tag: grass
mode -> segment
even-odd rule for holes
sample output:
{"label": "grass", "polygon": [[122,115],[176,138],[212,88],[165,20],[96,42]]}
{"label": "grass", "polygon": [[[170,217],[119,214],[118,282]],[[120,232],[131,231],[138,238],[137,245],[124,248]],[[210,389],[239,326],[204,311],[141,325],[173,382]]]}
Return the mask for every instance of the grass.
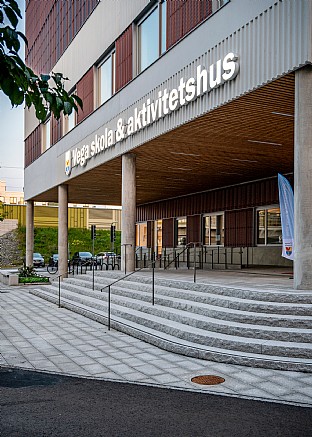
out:
{"label": "grass", "polygon": [[31,283],[45,283],[49,282],[49,278],[47,277],[34,276],[32,277],[19,277],[19,283],[26,283],[24,284]]}
{"label": "grass", "polygon": [[[52,227],[48,228],[46,227],[42,228],[36,227],[34,230],[34,252],[39,252],[44,257],[46,264],[48,261],[50,256],[54,253],[58,253],[58,229]],[[76,251],[88,251],[92,252],[92,242],[90,229],[71,228],[68,232],[68,236],[70,259]],[[111,251],[110,231],[106,230],[100,230],[96,229],[96,238],[94,242],[94,250],[95,254],[102,251]],[[25,257],[26,251],[26,228],[22,226],[18,227],[19,244],[19,248],[22,252],[22,256]],[[116,230],[116,240],[114,244],[116,254],[120,254],[120,246],[121,232]]]}

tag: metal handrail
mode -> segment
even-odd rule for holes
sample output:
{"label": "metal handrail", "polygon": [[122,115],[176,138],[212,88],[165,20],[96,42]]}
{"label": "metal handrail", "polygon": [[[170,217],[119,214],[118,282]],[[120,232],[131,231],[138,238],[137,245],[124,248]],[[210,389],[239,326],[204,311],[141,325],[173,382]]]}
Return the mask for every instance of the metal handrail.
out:
{"label": "metal handrail", "polygon": [[[118,279],[107,285],[100,290],[102,293],[107,287],[108,289],[108,330],[110,330],[111,324],[111,286],[128,277],[142,270],[147,267],[141,267],[141,268],[127,274],[121,278]],[[152,276],[152,303],[154,306],[155,302],[155,262],[156,262],[154,254],[153,253],[152,268],[153,271]]]}
{"label": "metal handrail", "polygon": [[181,255],[187,250],[191,247],[195,247],[194,248],[198,245],[202,245],[202,243],[198,242],[189,242],[191,243],[187,243],[182,251],[177,254],[165,267],[164,265],[164,269],[167,269],[173,262],[177,262],[176,261],[180,256]]}

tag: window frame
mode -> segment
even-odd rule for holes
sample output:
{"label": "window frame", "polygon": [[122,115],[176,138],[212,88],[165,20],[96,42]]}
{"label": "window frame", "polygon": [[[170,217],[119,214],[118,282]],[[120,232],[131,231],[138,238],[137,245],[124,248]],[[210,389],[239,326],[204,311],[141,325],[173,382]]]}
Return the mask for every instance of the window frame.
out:
{"label": "window frame", "polygon": [[[106,103],[115,93],[116,91],[116,55],[115,57],[116,52],[115,47],[108,52],[106,54],[97,65],[96,71],[97,69],[96,86],[96,106],[99,107]],[[111,61],[111,94],[105,101],[101,101],[101,67],[110,59]]]}
{"label": "window frame", "polygon": [[[176,217],[174,221],[174,246],[177,247],[182,247],[186,246],[187,242],[187,216],[182,216],[180,217]],[[181,221],[184,220],[185,222],[185,234],[179,235],[179,221]],[[181,239],[181,242],[179,242],[179,239]],[[183,241],[182,243],[182,239],[184,239]]]}
{"label": "window frame", "polygon": [[[279,228],[281,232],[280,239],[281,240],[277,243],[268,243],[268,216],[267,212],[270,210],[274,209],[279,210],[279,214],[280,212],[280,207],[277,203],[273,205],[269,205],[258,207],[256,208],[255,227],[255,236],[256,246],[259,247],[265,247],[263,246],[270,247],[281,247],[282,245],[282,225],[280,221],[280,226]],[[259,236],[259,219],[258,212],[261,211],[265,211],[264,222],[264,243],[260,243],[258,242]]]}
{"label": "window frame", "polygon": [[[160,58],[167,50],[167,43],[165,49],[162,44],[163,38],[163,7],[167,8],[167,0],[158,0],[144,15],[136,24],[137,30],[137,39],[136,43],[137,57],[137,64],[136,66],[138,74],[144,71]],[[141,52],[141,25],[157,10],[158,24],[158,28],[157,26],[158,32],[157,38],[158,50],[158,54],[155,60],[143,68],[141,66],[142,64],[141,59],[142,59]],[[166,18],[165,29],[165,40],[166,42],[167,30],[167,20]],[[166,14],[166,8],[165,11]]]}
{"label": "window frame", "polygon": [[[224,211],[220,211],[216,212],[203,214],[202,219],[202,241],[204,246],[211,247],[224,247],[225,233],[225,215]],[[216,217],[216,221],[218,216],[222,216],[222,221],[221,234],[216,233],[216,237],[215,238],[217,242],[217,235],[220,235],[220,244],[211,244],[211,218],[209,221],[209,241],[210,242],[206,243],[206,218]],[[216,226],[216,230],[217,232],[217,228]],[[223,230],[223,235],[222,233]]]}
{"label": "window frame", "polygon": [[[51,115],[49,114],[46,119],[42,124],[42,154],[52,146],[52,130]],[[47,146],[48,140],[47,142],[47,137],[49,140],[49,145]],[[49,126],[49,130],[47,130],[47,125]],[[48,137],[47,135],[48,132]]]}
{"label": "window frame", "polygon": [[[77,114],[75,110],[73,109],[71,114],[69,115],[63,115],[63,127],[62,132],[63,130],[63,136],[70,132],[76,127],[77,123]],[[69,121],[70,117],[74,117],[74,124],[72,128],[70,130],[69,127]],[[69,95],[76,94],[76,89],[72,89],[69,94]]]}

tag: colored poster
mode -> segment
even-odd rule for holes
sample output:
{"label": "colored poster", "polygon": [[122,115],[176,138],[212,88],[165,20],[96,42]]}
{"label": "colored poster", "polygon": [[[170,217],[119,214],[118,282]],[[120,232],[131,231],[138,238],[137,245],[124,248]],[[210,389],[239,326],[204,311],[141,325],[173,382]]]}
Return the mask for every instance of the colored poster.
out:
{"label": "colored poster", "polygon": [[294,260],[294,196],[292,188],[289,182],[285,177],[278,173],[278,184],[279,190],[280,210],[281,215],[282,235],[282,239],[283,245],[282,252],[282,256],[288,259]]}

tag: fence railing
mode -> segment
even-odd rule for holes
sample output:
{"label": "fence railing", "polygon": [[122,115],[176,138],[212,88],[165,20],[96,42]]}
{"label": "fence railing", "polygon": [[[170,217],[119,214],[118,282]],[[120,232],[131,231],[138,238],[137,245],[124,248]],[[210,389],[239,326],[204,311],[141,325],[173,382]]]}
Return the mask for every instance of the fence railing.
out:
{"label": "fence railing", "polygon": [[[238,247],[231,248],[220,246],[211,247],[205,246],[201,243],[194,243],[192,242],[181,248],[164,248],[161,254],[156,256],[156,267],[166,269],[173,265],[177,269],[183,266],[188,268],[205,269],[213,269],[222,267],[225,269],[235,266],[241,269],[249,266],[248,248]],[[150,250],[139,247],[136,251],[136,268],[146,268],[151,260],[151,257],[156,255]]]}

